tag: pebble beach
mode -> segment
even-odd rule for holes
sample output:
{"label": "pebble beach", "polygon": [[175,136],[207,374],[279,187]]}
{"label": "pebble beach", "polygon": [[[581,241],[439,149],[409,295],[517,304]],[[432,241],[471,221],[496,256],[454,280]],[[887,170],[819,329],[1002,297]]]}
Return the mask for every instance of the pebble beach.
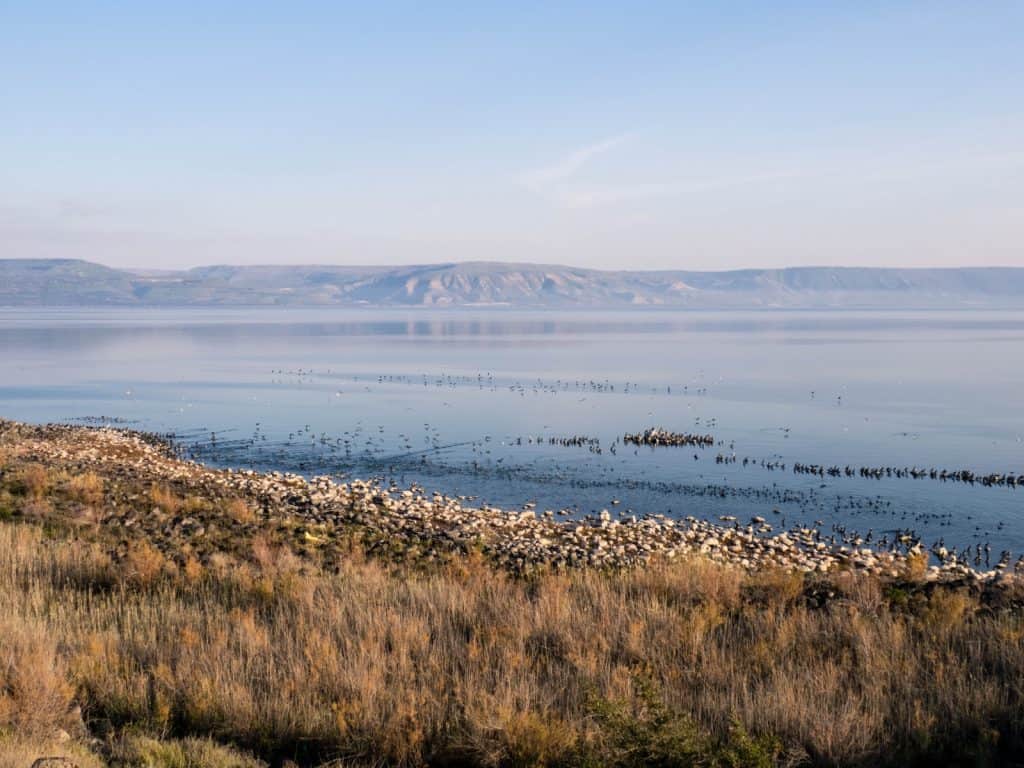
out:
{"label": "pebble beach", "polygon": [[[607,509],[580,519],[564,519],[567,510],[538,510],[529,504],[517,510],[472,504],[466,497],[450,497],[416,486],[401,488],[372,479],[305,477],[297,474],[211,468],[178,457],[172,445],[158,435],[116,428],[55,425],[34,426],[0,420],[0,445],[20,462],[36,463],[63,473],[92,472],[105,479],[105,502],[89,513],[96,524],[107,529],[142,532],[161,550],[176,552],[183,543],[200,554],[205,552],[204,541],[231,535],[231,528],[253,523],[228,520],[217,505],[241,497],[264,523],[278,523],[300,553],[330,561],[355,531],[368,549],[428,562],[475,550],[499,567],[519,573],[539,568],[557,569],[580,568],[619,569],[641,567],[654,562],[696,556],[748,570],[781,569],[823,574],[840,569],[855,569],[895,580],[915,570],[925,580],[1009,583],[1022,578],[1018,566],[979,570],[959,562],[928,563],[930,557],[920,542],[907,537],[893,550],[830,544],[816,527],[776,531],[764,517],[713,522],[689,517],[674,520],[661,515],[617,514]],[[171,512],[154,505],[143,489],[165,485],[188,497],[204,499],[209,503]]]}

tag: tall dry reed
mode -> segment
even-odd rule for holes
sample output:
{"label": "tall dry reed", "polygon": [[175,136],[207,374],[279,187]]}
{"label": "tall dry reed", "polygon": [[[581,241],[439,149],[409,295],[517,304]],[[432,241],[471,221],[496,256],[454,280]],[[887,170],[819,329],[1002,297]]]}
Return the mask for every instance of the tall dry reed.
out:
{"label": "tall dry reed", "polygon": [[34,526],[0,524],[0,616],[6,617],[1,664],[0,730],[30,720],[37,731],[60,728],[74,702],[81,704],[88,725],[142,730],[155,737],[212,737],[273,759],[285,756],[306,763],[335,758],[400,765],[635,765],[689,754],[706,761],[785,761],[837,765],[900,764],[930,760],[990,762],[1024,754],[1024,626],[1019,609],[998,611],[965,592],[923,589],[897,600],[879,583],[852,572],[827,585],[832,594],[816,606],[802,577],[784,573],[749,575],[699,559],[630,573],[579,572],[514,579],[470,557],[433,572],[396,568],[354,555],[337,573],[325,574],[263,540],[245,562],[226,555],[177,567],[154,550],[134,552],[115,565],[101,549],[75,541],[48,541]]}

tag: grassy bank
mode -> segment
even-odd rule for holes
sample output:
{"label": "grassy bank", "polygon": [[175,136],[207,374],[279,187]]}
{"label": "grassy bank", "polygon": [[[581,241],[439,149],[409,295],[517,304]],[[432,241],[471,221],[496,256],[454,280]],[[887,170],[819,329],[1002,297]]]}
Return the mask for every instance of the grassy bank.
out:
{"label": "grassy bank", "polygon": [[[0,446],[0,768],[26,766],[38,755],[68,755],[79,765],[312,765],[579,766],[1012,764],[1024,758],[1024,592],[1018,585],[927,583],[909,570],[893,580],[842,568],[828,575],[775,570],[749,571],[695,556],[618,572],[590,568],[509,574],[475,550],[427,563],[400,558],[353,534],[325,560],[281,521],[260,518],[244,499],[202,499],[177,480],[138,483],[71,463],[36,461],[11,439]],[[156,539],[144,526],[114,527],[103,522],[113,483],[139,507],[171,518],[196,517],[224,535]]]}

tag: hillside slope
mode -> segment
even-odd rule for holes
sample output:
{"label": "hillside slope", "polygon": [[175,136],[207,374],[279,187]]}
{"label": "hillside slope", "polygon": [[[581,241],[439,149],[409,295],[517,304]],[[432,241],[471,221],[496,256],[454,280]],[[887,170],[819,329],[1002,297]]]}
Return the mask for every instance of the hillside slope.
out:
{"label": "hillside slope", "polygon": [[896,308],[1024,307],[1024,268],[899,269],[811,267],[713,272],[685,271],[605,271],[559,266],[478,262],[392,267],[326,266],[212,266],[174,272],[150,273],[116,269],[78,260],[11,260],[0,260],[0,305],[31,306],[429,306],[501,306],[562,308],[609,307],[754,308],[874,307]]}

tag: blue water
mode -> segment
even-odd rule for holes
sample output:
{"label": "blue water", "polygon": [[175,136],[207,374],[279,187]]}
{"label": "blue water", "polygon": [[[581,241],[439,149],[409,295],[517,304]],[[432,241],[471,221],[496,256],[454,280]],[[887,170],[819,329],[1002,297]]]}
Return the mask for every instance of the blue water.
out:
{"label": "blue water", "polygon": [[[773,522],[838,524],[865,533],[911,528],[930,542],[940,537],[956,547],[988,540],[994,549],[1024,550],[1024,488],[966,486],[923,479],[819,478],[791,473],[791,462],[932,467],[1024,474],[1024,312],[584,312],[323,310],[31,310],[0,308],[0,416],[28,421],[116,420],[131,427],[175,433],[201,458],[217,464],[391,479],[511,508],[534,500],[540,509],[615,509],[704,517],[765,515]],[[608,450],[618,436],[656,425],[680,432],[712,433],[723,445],[709,449],[625,447]],[[529,443],[528,438],[571,435],[599,437],[603,451]],[[715,464],[718,453],[752,458],[750,466]],[[787,462],[786,472],[763,469],[760,460]]]}

